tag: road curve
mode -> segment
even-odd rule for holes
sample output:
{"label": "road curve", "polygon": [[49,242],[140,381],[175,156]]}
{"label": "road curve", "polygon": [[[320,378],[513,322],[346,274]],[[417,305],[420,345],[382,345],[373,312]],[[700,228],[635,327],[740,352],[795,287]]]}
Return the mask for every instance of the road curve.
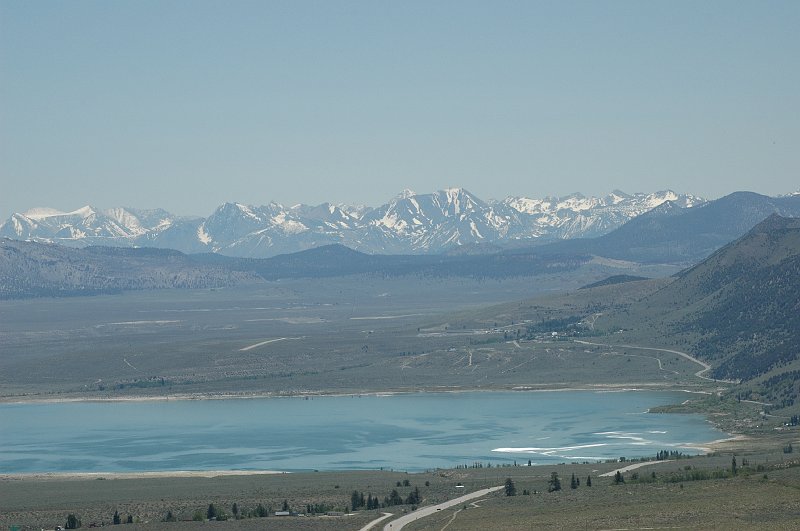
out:
{"label": "road curve", "polygon": [[415,511],[390,522],[384,526],[383,531],[399,531],[406,525],[421,518],[428,516],[437,512],[465,502],[475,498],[481,497],[497,491],[503,489],[503,485],[494,487],[482,489],[436,505],[423,507],[419,508]]}
{"label": "road curve", "polygon": [[644,350],[665,352],[675,354],[683,357],[702,366],[703,368],[695,373],[695,376],[702,379],[715,382],[736,384],[740,382],[736,381],[710,378],[702,375],[711,369],[712,366],[698,359],[687,353],[675,350],[642,346],[618,344],[596,343],[578,340],[572,340],[576,343],[587,345],[608,347],[629,348]]}
{"label": "road curve", "polygon": [[359,531],[369,531],[376,525],[380,522],[394,515],[391,513],[384,512],[382,516],[371,521],[361,528]]}

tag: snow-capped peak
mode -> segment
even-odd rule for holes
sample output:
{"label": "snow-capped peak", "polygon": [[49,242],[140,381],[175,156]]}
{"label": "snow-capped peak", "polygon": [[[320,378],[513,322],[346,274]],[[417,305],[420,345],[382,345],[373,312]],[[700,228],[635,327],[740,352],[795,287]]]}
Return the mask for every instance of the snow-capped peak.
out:
{"label": "snow-capped peak", "polygon": [[235,203],[236,208],[237,208],[246,216],[255,219],[259,219],[259,218],[253,211],[252,207],[239,203]]}
{"label": "snow-capped peak", "polygon": [[617,189],[615,189],[609,194],[604,198],[607,203],[614,205],[618,204],[630,198],[631,196]]}
{"label": "snow-capped peak", "polygon": [[116,242],[129,241],[137,237],[161,232],[169,228],[175,220],[173,216],[162,210],[145,210],[139,211],[121,207],[103,210],[88,205],[69,212],[65,212],[51,208],[33,208],[22,214],[16,214],[11,217],[11,223],[0,224],[0,232],[14,231],[15,236],[44,241],[73,241],[85,243],[113,244]]}
{"label": "snow-capped peak", "polygon": [[75,217],[84,218],[95,214],[98,212],[92,207],[88,205],[85,206],[70,212],[65,212],[55,209],[47,207],[40,207],[29,209],[21,215],[33,220],[43,220],[48,218],[61,217]]}
{"label": "snow-capped peak", "polygon": [[95,209],[89,205],[80,208],[74,211],[66,214],[69,215],[73,215],[83,217],[88,217],[97,213]]}
{"label": "snow-capped peak", "polygon": [[415,196],[418,194],[416,192],[410,189],[406,188],[407,189],[404,189],[393,198],[399,200],[407,199],[411,197]]}
{"label": "snow-capped peak", "polygon": [[56,209],[51,208],[47,207],[35,207],[37,208],[32,208],[21,214],[30,219],[34,220],[38,220],[50,217],[67,215],[65,213]]}

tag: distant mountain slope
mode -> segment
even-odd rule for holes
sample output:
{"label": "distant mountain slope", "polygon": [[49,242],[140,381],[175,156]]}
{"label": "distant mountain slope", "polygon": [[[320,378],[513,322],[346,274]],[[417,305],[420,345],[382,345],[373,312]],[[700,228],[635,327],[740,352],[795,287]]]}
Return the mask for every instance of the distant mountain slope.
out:
{"label": "distant mountain slope", "polygon": [[0,239],[0,298],[23,298],[43,296],[64,296],[115,293],[125,290],[226,287],[259,280],[254,274],[232,270],[228,268],[193,263],[187,256],[175,251],[156,249],[136,249],[89,247],[82,249],[69,248],[57,245]]}
{"label": "distant mountain slope", "polygon": [[651,211],[633,219],[614,231],[595,239],[576,239],[545,245],[538,249],[543,253],[576,253],[597,255],[615,259],[646,263],[694,263],[704,258],[717,249],[743,235],[751,228],[774,213],[783,216],[800,216],[800,195],[770,197],[748,192],[737,192],[691,209],[679,208],[671,202],[664,203]]}
{"label": "distant mountain slope", "polygon": [[36,208],[23,213],[14,214],[0,226],[0,237],[46,241],[69,242],[81,242],[83,246],[113,241],[128,242],[149,234],[156,234],[171,227],[179,219],[163,210],[139,210],[128,208],[114,208],[106,210],[95,209],[89,205],[71,212],[62,212],[48,208]]}
{"label": "distant mountain slope", "polygon": [[505,199],[502,203],[525,215],[529,216],[523,221],[529,224],[529,231],[542,231],[542,227],[547,227],[542,233],[544,240],[554,237],[558,239],[591,238],[600,236],[609,232],[629,221],[667,202],[680,209],[696,207],[707,202],[693,195],[677,194],[669,190],[648,194],[627,194],[619,190],[615,190],[602,198],[586,197],[581,194],[574,194],[561,198],[547,198],[540,200],[517,197]]}
{"label": "distant mountain slope", "polygon": [[477,311],[476,322],[511,321],[527,323],[527,338],[534,339],[542,333],[558,332],[568,337],[588,337],[591,342],[623,345],[627,348],[672,349],[698,357],[712,365],[703,377],[739,381],[732,391],[737,396],[771,404],[774,409],[787,411],[800,405],[800,219],[772,215],[737,240],[725,245],[701,262],[671,277],[620,283],[600,282],[571,293],[533,299]]}
{"label": "distant mountain slope", "polygon": [[694,298],[704,302],[694,313],[681,321],[679,325],[683,330],[702,334],[694,352],[705,358],[715,361],[713,373],[718,377],[748,380],[765,373],[776,367],[796,360],[800,354],[800,219],[782,218],[774,214],[736,242],[725,247],[697,266],[682,273],[674,288],[683,292],[694,292]]}
{"label": "distant mountain slope", "polygon": [[331,204],[284,206],[274,202],[264,206],[253,206],[240,203],[224,203],[207,218],[181,218],[160,210],[147,211],[125,208],[103,210],[88,206],[68,213],[42,208],[14,214],[0,226],[0,237],[78,246],[97,245],[130,247],[140,246],[176,249],[188,253],[218,253],[230,256],[259,258],[285,254],[332,244],[339,244],[371,254],[436,254],[466,247],[475,251],[493,248],[494,244],[524,241],[550,241],[558,239],[601,235],[667,201],[681,209],[705,203],[703,199],[670,191],[631,195],[616,191],[602,198],[588,197],[576,194],[561,198],[538,199],[511,197],[502,201],[486,202],[460,187],[425,194],[405,191],[382,206],[375,208]]}
{"label": "distant mountain slope", "polygon": [[468,255],[370,255],[336,244],[264,259],[249,259],[226,257],[214,254],[193,255],[189,258],[194,262],[202,264],[215,264],[241,271],[254,272],[266,280],[274,280],[294,278],[320,278],[361,274],[371,274],[385,276],[417,275],[439,277],[501,278],[519,276],[530,276],[574,270],[590,261],[590,256],[572,255],[542,257],[534,253],[519,254]]}
{"label": "distant mountain slope", "polygon": [[337,244],[264,259],[237,258],[211,253],[186,255],[177,251],[148,248],[89,247],[77,249],[58,245],[0,239],[0,298],[21,298],[41,296],[62,296],[120,292],[124,290],[175,288],[201,288],[231,286],[254,281],[305,278],[322,278],[362,274],[385,276],[467,277],[480,279],[534,276],[575,270],[591,260],[588,256],[553,256],[541,257],[535,254],[493,255],[368,255]]}
{"label": "distant mountain slope", "polygon": [[648,278],[639,276],[622,274],[623,275],[614,275],[607,278],[584,286],[578,289],[590,289],[610,285],[614,285],[638,281],[649,280]]}
{"label": "distant mountain slope", "polygon": [[800,220],[773,215],[758,225],[740,239],[724,247],[699,264],[680,273],[672,283],[621,312],[601,317],[596,325],[612,329],[633,328],[632,335],[648,336],[656,343],[679,345],[712,364],[712,375],[717,378],[748,381],[764,377],[772,377],[791,368],[800,369],[800,240]]}

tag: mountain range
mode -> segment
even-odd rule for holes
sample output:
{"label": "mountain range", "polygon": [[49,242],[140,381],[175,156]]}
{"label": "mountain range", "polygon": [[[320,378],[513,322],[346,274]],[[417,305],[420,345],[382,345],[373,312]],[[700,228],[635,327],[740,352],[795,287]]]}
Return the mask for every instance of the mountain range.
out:
{"label": "mountain range", "polygon": [[[317,278],[364,274],[387,276],[418,275],[432,277],[506,278],[575,271],[591,262],[623,273],[635,271],[640,265],[673,268],[694,265],[773,214],[800,218],[800,193],[775,198],[747,192],[739,192],[689,208],[669,200],[606,234],[593,238],[577,238],[536,245],[541,239],[505,240],[506,249],[490,242],[467,243],[441,254],[370,254],[339,244],[324,244],[309,238],[310,249],[263,258],[228,256],[199,245],[196,254],[150,247],[133,248],[89,245],[72,249],[60,243],[119,242],[147,241],[150,237],[166,245],[168,235],[176,236],[180,223],[170,225],[167,212],[114,209],[100,216],[91,208],[67,215],[41,209],[27,213],[24,219],[38,220],[37,229],[41,233],[48,227],[51,236],[22,241],[12,238],[0,238],[0,298],[103,293],[134,289],[231,286],[249,282],[293,278]],[[195,221],[197,227],[208,228],[221,238],[235,239],[243,211],[252,213],[250,228],[242,229],[248,239],[260,231],[254,228],[264,220],[246,206],[229,204],[222,207],[210,218]],[[449,216],[442,215],[437,231],[428,231],[426,237],[429,242],[448,233],[444,227],[457,230],[461,212],[468,222],[481,205],[470,197],[466,205],[461,202],[463,192],[449,197]],[[383,220],[389,212],[398,213],[398,205],[417,205],[417,211],[430,211],[435,200],[441,207],[447,194],[429,194],[426,207],[412,195],[392,202],[393,208],[381,210]],[[22,223],[23,217],[12,217],[10,224]],[[81,239],[60,236],[82,233]],[[234,221],[217,214],[227,211]],[[359,220],[367,217],[367,211],[361,211]],[[66,226],[55,232],[58,223]]]}
{"label": "mountain range", "polygon": [[146,210],[130,208],[101,209],[89,206],[70,212],[62,212],[49,208],[37,208],[11,215],[0,227],[0,237],[83,247],[90,245],[169,248],[188,253],[217,253],[230,256],[260,258],[295,252],[331,244],[340,244],[368,254],[434,254],[479,246],[523,245],[581,237],[590,238],[606,234],[642,214],[667,203],[673,208],[683,210],[708,203],[700,197],[668,191],[631,194],[615,191],[604,197],[588,197],[578,194],[557,198],[534,199],[522,197],[510,197],[502,201],[484,201],[462,188],[454,188],[421,195],[407,190],[378,208],[330,204],[285,206],[274,202],[263,206],[252,206],[239,203],[224,203],[206,218],[178,217],[162,209]]}

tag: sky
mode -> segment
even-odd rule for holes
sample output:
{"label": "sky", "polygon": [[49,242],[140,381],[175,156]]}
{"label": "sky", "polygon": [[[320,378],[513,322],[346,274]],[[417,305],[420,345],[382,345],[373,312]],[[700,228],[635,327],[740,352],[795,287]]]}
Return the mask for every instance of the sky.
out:
{"label": "sky", "polygon": [[289,0],[285,1],[125,0],[40,1],[0,0],[0,218],[41,205],[68,211],[82,206],[160,208],[184,215],[208,215],[223,202],[236,201],[253,205],[340,202],[378,206],[406,188],[425,193],[449,187],[464,187],[484,199],[521,196],[603,195],[617,188],[630,193],[669,189],[715,199],[739,189],[774,195],[800,190],[800,2],[794,1],[473,1]]}

